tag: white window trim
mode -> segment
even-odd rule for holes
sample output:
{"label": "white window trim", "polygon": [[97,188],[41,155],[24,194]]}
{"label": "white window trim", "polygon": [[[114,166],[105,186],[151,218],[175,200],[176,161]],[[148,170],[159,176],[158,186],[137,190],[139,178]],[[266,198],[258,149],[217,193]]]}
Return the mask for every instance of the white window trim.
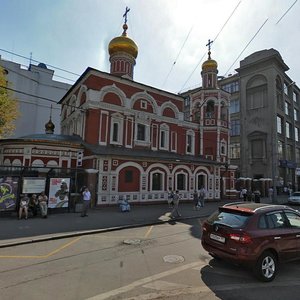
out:
{"label": "white window trim", "polygon": [[[164,150],[169,150],[169,127],[165,124],[160,127],[159,140],[159,149]],[[165,134],[164,138],[164,142],[165,146],[163,148],[161,145],[161,137],[163,131]]]}
{"label": "white window trim", "polygon": [[[186,139],[186,154],[194,155],[195,151],[195,132],[191,130],[189,130],[188,132],[187,130]],[[189,153],[188,150],[188,136],[191,136],[191,150]]]}
{"label": "white window trim", "polygon": [[[164,191],[165,181],[165,173],[160,170],[152,170],[154,171],[150,172],[150,191],[153,192],[160,192]],[[161,185],[161,190],[152,190],[153,176],[155,173],[159,173],[163,176],[161,176],[162,180]]]}
{"label": "white window trim", "polygon": [[185,183],[184,190],[180,190],[180,191],[187,191],[187,187],[188,183],[187,180],[188,182],[187,177],[187,173],[183,172],[179,172],[177,173],[176,174],[176,181],[175,179],[176,183],[175,181],[176,186],[176,190],[179,190],[179,189],[178,186],[178,175],[182,175],[181,174],[185,176]]}
{"label": "white window trim", "polygon": [[[110,133],[110,144],[121,145],[122,145],[123,137],[123,128],[124,124],[122,116],[118,115],[114,115],[116,116],[112,116],[111,120]],[[117,141],[114,141],[113,138],[113,134],[114,124],[118,124],[118,137]]]}
{"label": "white window trim", "polygon": [[140,108],[143,109],[147,109],[147,101],[143,100],[141,100],[140,103]]}
{"label": "white window trim", "polygon": [[[134,138],[135,140],[135,144],[144,146],[148,146],[150,143],[150,125],[146,123],[142,122],[138,121],[140,122],[136,122],[135,127],[135,134]],[[137,139],[138,131],[138,124],[146,126],[145,127],[145,140],[139,140]]]}

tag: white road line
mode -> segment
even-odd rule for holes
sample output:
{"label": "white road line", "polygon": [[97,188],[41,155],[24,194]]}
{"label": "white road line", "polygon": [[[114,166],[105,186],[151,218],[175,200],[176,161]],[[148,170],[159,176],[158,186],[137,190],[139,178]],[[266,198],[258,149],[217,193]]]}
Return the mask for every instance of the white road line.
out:
{"label": "white road line", "polygon": [[141,286],[159,279],[167,276],[181,272],[188,269],[194,268],[201,265],[205,265],[204,264],[203,262],[192,262],[194,263],[187,264],[167,271],[148,277],[138,280],[126,286],[97,295],[86,300],[101,300],[127,292],[139,286]]}
{"label": "white road line", "polygon": [[166,281],[160,280],[156,280],[158,281],[151,282],[142,286],[145,288],[148,288],[161,291],[168,290],[170,290],[186,288],[189,286],[187,285],[176,283],[174,283]]}

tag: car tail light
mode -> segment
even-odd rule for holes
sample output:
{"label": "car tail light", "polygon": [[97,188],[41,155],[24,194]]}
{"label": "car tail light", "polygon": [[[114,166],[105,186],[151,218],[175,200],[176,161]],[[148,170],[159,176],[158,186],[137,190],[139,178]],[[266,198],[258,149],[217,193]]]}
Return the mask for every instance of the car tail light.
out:
{"label": "car tail light", "polygon": [[239,242],[243,244],[248,244],[252,242],[252,240],[250,236],[246,234],[229,234],[229,239],[231,239],[237,242]]}

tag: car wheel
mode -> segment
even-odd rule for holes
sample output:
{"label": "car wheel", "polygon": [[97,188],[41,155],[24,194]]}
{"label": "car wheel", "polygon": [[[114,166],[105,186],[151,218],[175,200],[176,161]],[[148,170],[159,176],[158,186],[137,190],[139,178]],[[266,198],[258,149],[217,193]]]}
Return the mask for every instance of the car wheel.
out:
{"label": "car wheel", "polygon": [[255,274],[261,281],[268,282],[272,281],[275,277],[277,272],[278,266],[278,262],[276,257],[272,252],[268,251],[266,251],[258,259],[254,270]]}

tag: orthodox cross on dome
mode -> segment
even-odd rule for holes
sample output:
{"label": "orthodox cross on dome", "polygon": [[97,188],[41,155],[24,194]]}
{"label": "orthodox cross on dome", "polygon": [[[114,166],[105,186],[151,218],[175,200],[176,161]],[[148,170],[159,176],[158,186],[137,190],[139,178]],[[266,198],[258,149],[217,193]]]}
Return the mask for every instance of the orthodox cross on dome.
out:
{"label": "orthodox cross on dome", "polygon": [[210,59],[211,50],[210,52],[211,48],[211,44],[214,42],[209,39],[207,44],[205,45],[208,46],[208,53],[209,57],[208,58]]}
{"label": "orthodox cross on dome", "polygon": [[127,24],[127,15],[130,10],[131,9],[126,6],[125,13],[123,15],[124,19],[124,23]]}
{"label": "orthodox cross on dome", "polygon": [[51,103],[50,110],[50,121],[52,117],[52,105]]}

